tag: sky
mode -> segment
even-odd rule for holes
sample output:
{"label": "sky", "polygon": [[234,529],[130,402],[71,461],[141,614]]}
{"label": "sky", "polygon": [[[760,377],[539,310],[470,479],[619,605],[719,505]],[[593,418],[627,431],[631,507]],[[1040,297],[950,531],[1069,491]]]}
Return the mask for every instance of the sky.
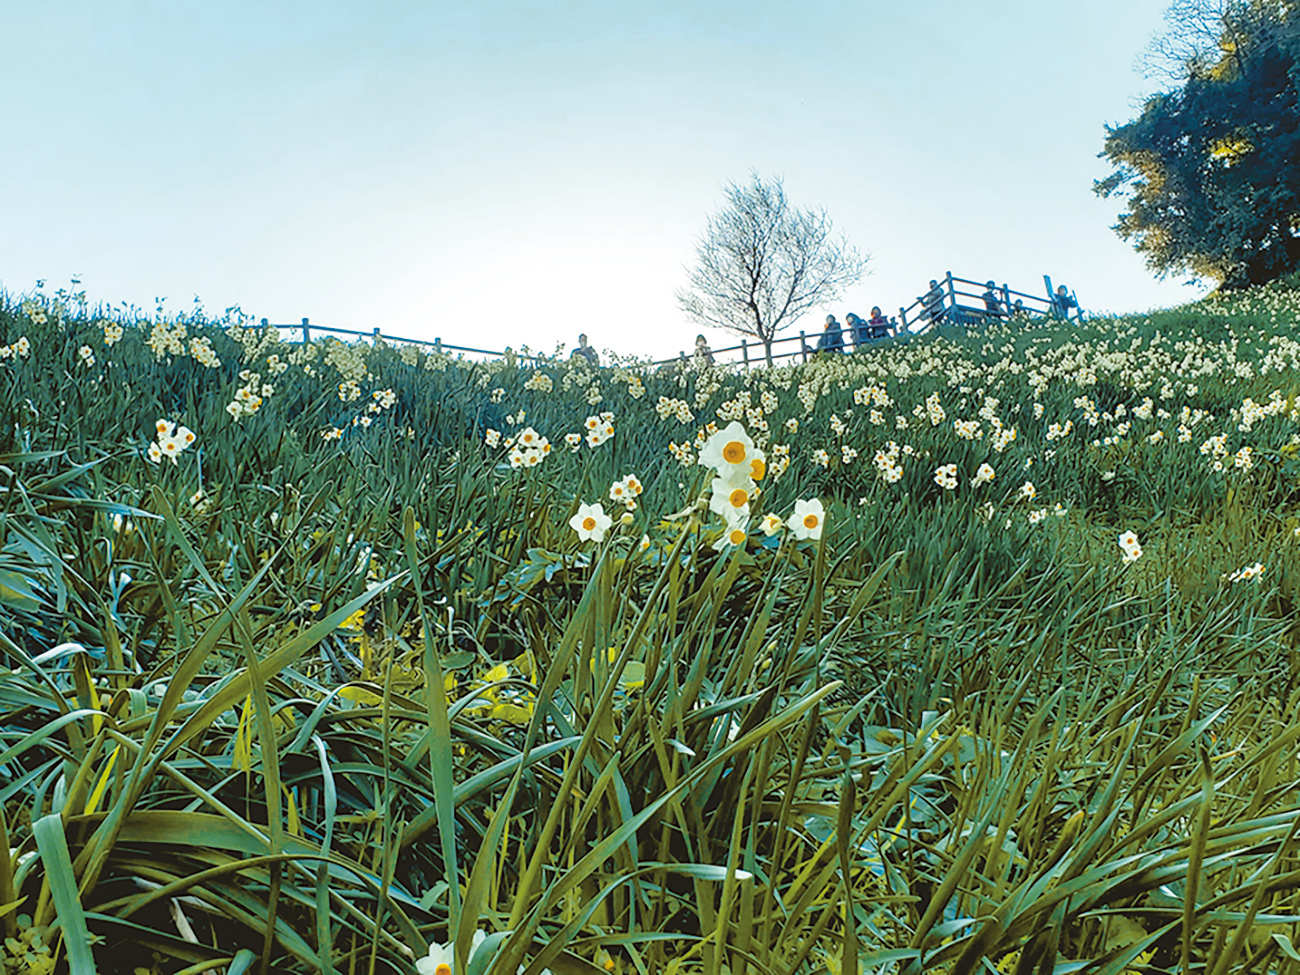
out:
{"label": "sky", "polygon": [[[664,359],[690,347],[699,329],[677,307],[698,240],[727,183],[780,175],[793,205],[825,210],[850,243],[869,256],[868,275],[839,298],[811,311],[793,327],[815,333],[826,315],[907,305],[944,272],[1042,294],[1044,273],[1069,286],[1087,311],[1138,312],[1192,300],[1204,289],[1153,277],[1137,253],[1110,230],[1123,206],[1093,195],[1091,184],[1111,171],[1099,154],[1107,125],[1130,121],[1157,83],[1140,75],[1135,62],[1161,26],[1165,0],[1094,0],[1090,4],[1012,0],[975,5],[965,0],[746,2],[499,0],[353,3],[129,0],[113,3],[0,0],[0,27],[9,40],[0,63],[0,100],[10,137],[0,160],[0,286],[13,297],[79,279],[91,301],[187,312],[197,297],[211,315],[233,306],[276,323],[312,323],[483,349],[572,347],[582,331],[597,348]],[[706,332],[714,348],[737,343],[735,335]]]}

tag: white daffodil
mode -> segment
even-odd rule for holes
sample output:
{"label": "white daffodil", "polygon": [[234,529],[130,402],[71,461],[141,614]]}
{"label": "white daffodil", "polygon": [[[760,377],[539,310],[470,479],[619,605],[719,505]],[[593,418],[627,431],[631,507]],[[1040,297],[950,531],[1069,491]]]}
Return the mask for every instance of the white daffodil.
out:
{"label": "white daffodil", "polygon": [[427,956],[416,960],[416,968],[419,975],[453,975],[455,963],[454,952],[454,944],[442,945],[434,943],[429,945]]}
{"label": "white daffodil", "polygon": [[160,446],[155,442],[151,442],[148,449],[148,459],[152,462],[156,464],[160,463],[163,455]]}
{"label": "white daffodil", "polygon": [[711,484],[710,510],[731,521],[749,517],[749,503],[756,489],[754,482],[745,474],[740,476],[714,478]]}
{"label": "white daffodil", "polygon": [[734,522],[729,522],[726,528],[712,546],[716,550],[721,551],[725,549],[744,546],[747,538],[747,519]]}
{"label": "white daffodil", "polygon": [[785,523],[778,517],[769,513],[764,516],[760,523],[760,527],[766,536],[771,537],[777,534]]}
{"label": "white daffodil", "polygon": [[825,519],[824,507],[818,498],[810,500],[797,500],[794,507],[794,511],[787,524],[797,540],[812,539],[820,539]]}
{"label": "white daffodil", "polygon": [[750,475],[756,447],[740,422],[733,421],[724,428],[712,434],[700,448],[698,462],[703,465],[715,468],[721,475],[739,474]]}
{"label": "white daffodil", "polygon": [[[416,960],[415,965],[419,975],[455,975],[455,942],[444,945],[433,942],[429,945],[427,955]],[[480,930],[476,930],[471,942],[469,958],[473,957],[486,938],[486,934]]]}
{"label": "white daffodil", "polygon": [[569,524],[578,534],[581,541],[592,540],[599,543],[603,541],[606,531],[612,526],[612,519],[604,512],[603,505],[599,503],[592,505],[581,503],[576,514],[570,519]]}
{"label": "white daffodil", "polygon": [[1119,536],[1118,543],[1123,553],[1123,563],[1128,564],[1134,562],[1142,556],[1142,550],[1135,534],[1131,531],[1126,531]]}

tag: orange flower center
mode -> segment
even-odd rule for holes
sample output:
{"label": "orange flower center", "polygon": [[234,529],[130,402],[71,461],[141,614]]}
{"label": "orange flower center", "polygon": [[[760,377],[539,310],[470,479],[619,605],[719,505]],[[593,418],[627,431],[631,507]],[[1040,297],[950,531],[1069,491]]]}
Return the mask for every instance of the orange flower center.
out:
{"label": "orange flower center", "polygon": [[755,458],[751,463],[752,478],[756,481],[762,480],[765,475],[765,462],[760,458]]}
{"label": "orange flower center", "polygon": [[743,462],[746,456],[746,450],[744,444],[738,441],[730,441],[724,447],[722,453],[723,458],[727,463],[736,464]]}
{"label": "orange flower center", "polygon": [[744,506],[748,503],[749,497],[748,492],[742,488],[737,488],[732,491],[729,497],[729,501],[732,507],[739,508]]}
{"label": "orange flower center", "polygon": [[819,523],[819,519],[817,515],[813,514],[806,514],[803,520],[804,527],[808,529],[815,529]]}
{"label": "orange flower center", "polygon": [[452,975],[452,969],[450,965],[444,962],[437,965],[435,971],[435,975]]}
{"label": "orange flower center", "polygon": [[596,521],[593,517],[589,516],[583,520],[583,529],[590,532],[596,528]]}
{"label": "orange flower center", "polygon": [[745,532],[739,529],[732,529],[729,536],[730,543],[734,545],[739,545],[743,543],[745,539]]}

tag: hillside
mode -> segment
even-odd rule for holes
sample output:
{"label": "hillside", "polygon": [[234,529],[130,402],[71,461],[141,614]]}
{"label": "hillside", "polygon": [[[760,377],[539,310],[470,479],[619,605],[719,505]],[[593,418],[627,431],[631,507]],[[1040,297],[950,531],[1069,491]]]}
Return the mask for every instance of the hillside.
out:
{"label": "hillside", "polygon": [[1096,319],[1076,327],[1041,320],[883,343],[864,352],[769,371],[665,373],[630,363],[597,370],[568,361],[469,363],[407,347],[284,342],[233,314],[120,318],[73,295],[0,296],[0,645],[5,652],[3,744],[0,886],[7,970],[142,970],[332,971],[434,971],[446,948],[471,972],[498,971],[834,972],[973,971],[981,957],[1002,972],[1105,958],[1088,972],[1201,962],[1221,972],[1277,970],[1299,907],[1293,829],[1300,815],[1294,607],[1300,570],[1300,293],[1285,283],[1140,316]]}

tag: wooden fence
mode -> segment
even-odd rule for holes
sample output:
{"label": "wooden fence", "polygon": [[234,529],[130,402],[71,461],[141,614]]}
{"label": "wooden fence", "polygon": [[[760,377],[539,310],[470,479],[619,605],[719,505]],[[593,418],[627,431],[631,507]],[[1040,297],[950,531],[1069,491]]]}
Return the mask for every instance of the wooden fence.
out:
{"label": "wooden fence", "polygon": [[[936,287],[919,296],[910,305],[900,306],[898,317],[890,319],[892,337],[872,340],[867,344],[891,341],[926,332],[942,325],[976,326],[1009,317],[1008,310],[1019,311],[1031,316],[1054,315],[1063,319],[1083,320],[1077,301],[1063,310],[1057,303],[1050,276],[1043,275],[1047,297],[1012,290],[1005,283],[992,289],[1001,313],[990,311],[983,296],[988,284],[955,277],[949,270],[942,279],[936,279]],[[422,346],[440,354],[465,353],[503,358],[507,352],[446,344],[437,336],[431,341],[386,335],[378,328],[366,332],[311,324],[307,317],[298,325],[274,325],[277,329],[301,332],[301,342],[307,344],[314,332]],[[752,365],[766,364],[763,343],[742,338],[737,345],[710,350],[715,365],[748,369]],[[774,339],[772,359],[776,361],[797,356],[803,361],[816,352],[816,342],[822,333],[815,333],[811,347],[807,333],[802,330],[797,334]],[[856,348],[850,329],[841,322],[843,348]],[[681,363],[684,356],[653,361],[650,366],[665,367]],[[510,352],[520,359],[535,363],[546,361],[545,357]],[[268,327],[268,320],[264,318],[259,321],[263,328]],[[965,287],[984,289],[977,294]],[[684,362],[691,363],[692,357],[685,357]]]}
{"label": "wooden fence", "polygon": [[[333,335],[343,335],[358,338],[371,338],[376,344],[381,341],[394,342],[427,347],[436,353],[443,354],[450,352],[472,353],[496,357],[505,357],[505,352],[446,344],[438,336],[432,341],[386,335],[377,327],[367,332],[311,324],[305,316],[299,325],[282,324],[270,325],[265,317],[260,320],[261,328],[274,327],[280,330],[301,330],[301,344],[306,344],[311,341],[312,333],[327,333]],[[518,357],[531,360],[537,357],[529,355]]]}

